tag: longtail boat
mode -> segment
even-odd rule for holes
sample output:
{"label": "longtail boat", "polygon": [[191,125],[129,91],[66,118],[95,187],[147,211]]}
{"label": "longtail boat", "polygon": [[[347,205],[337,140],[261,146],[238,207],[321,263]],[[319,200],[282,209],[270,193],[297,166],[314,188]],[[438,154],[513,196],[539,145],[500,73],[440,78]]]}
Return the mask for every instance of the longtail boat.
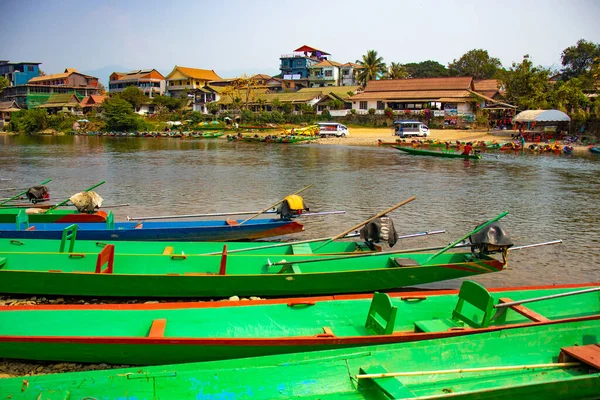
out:
{"label": "longtail boat", "polygon": [[594,147],[589,147],[589,151],[596,154],[600,154],[600,148],[596,146],[592,146]]}
{"label": "longtail boat", "polygon": [[392,146],[392,147],[404,152],[414,155],[433,156],[447,158],[477,159],[483,158],[479,155],[474,155],[472,154],[468,155],[464,155],[460,153],[434,151],[418,149],[410,147],[396,146]]}
{"label": "longtail boat", "polygon": [[214,138],[218,138],[224,135],[226,133],[223,131],[209,131],[205,132],[194,132],[189,135],[193,138],[208,139]]}
{"label": "longtail boat", "polygon": [[0,379],[0,394],[12,400],[28,400],[53,398],[120,400],[126,398],[176,400],[219,399],[286,399],[295,398],[318,399],[462,399],[468,400],[497,399],[597,399],[600,392],[600,364],[598,360],[598,338],[600,334],[600,320],[584,320],[485,333],[446,339],[313,352],[196,363],[56,374]]}
{"label": "longtail boat", "polygon": [[[460,291],[438,291],[309,298],[194,303],[8,306],[0,306],[0,358],[122,364],[158,364],[216,360],[392,343],[401,343],[501,331],[505,333],[515,329],[583,320],[600,320],[599,288],[593,284],[496,289],[489,291],[474,282],[464,281]],[[499,309],[493,307],[500,305],[510,306],[509,302],[529,302]]]}
{"label": "longtail boat", "polygon": [[227,297],[232,295],[245,296],[285,296],[367,292],[385,290],[486,273],[501,271],[506,263],[485,254],[460,253],[404,254],[399,257],[393,252],[341,255],[318,255],[298,254],[278,256],[239,254],[228,255],[225,248],[221,255],[193,255],[168,253],[151,254],[114,254],[116,245],[105,245],[101,250],[91,253],[61,252],[0,252],[0,293],[90,296],[143,297]]}
{"label": "longtail boat", "polygon": [[[106,218],[106,223],[77,223],[77,238],[85,240],[118,241],[229,241],[264,238],[301,232],[304,226],[297,222],[279,219],[257,219],[241,224],[242,220],[178,221],[114,222],[113,212],[109,211]],[[11,224],[0,222],[0,238],[27,239],[62,239],[65,229],[71,228],[71,224],[59,223],[30,223],[26,218]]]}

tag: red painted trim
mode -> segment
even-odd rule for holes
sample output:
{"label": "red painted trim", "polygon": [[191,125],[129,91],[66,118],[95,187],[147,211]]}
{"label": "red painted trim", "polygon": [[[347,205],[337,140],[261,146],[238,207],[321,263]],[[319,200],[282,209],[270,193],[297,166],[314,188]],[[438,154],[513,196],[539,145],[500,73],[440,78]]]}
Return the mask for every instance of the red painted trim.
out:
{"label": "red painted trim", "polygon": [[533,322],[484,328],[421,333],[403,332],[386,335],[335,337],[302,336],[298,337],[266,338],[163,338],[141,337],[104,337],[28,336],[0,335],[0,343],[56,343],[79,344],[112,345],[162,345],[227,346],[303,346],[326,345],[370,345],[409,342],[461,336],[536,326],[542,326],[576,322],[580,322],[600,320],[600,314],[586,317],[577,317],[545,322]]}
{"label": "red painted trim", "polygon": [[[311,302],[361,299],[370,299],[374,295],[369,293],[361,293],[359,294],[343,294],[339,295],[299,297],[241,301],[228,301],[178,302],[173,302],[142,304],[93,304],[83,305],[79,304],[59,305],[54,304],[42,305],[30,305],[0,306],[0,311],[51,310],[115,310],[164,310],[175,309],[237,307],[260,305],[285,304],[293,302]],[[516,286],[487,289],[491,293],[499,293],[518,290],[574,289],[600,286],[600,281],[581,284],[560,284],[525,286]],[[425,290],[420,291],[386,292],[391,298],[422,296],[428,297],[458,294],[459,289]]]}

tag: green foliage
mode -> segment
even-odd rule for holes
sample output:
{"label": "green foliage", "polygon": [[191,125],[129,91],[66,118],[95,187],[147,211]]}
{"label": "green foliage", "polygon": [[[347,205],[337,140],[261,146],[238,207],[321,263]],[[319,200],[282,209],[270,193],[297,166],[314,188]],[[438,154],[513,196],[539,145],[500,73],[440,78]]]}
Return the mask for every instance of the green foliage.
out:
{"label": "green foliage", "polygon": [[286,103],[281,106],[281,110],[283,111],[283,114],[287,115],[291,114],[292,110],[292,106],[290,103]]}
{"label": "green foliage", "polygon": [[188,119],[194,124],[197,124],[203,122],[205,117],[204,114],[198,111],[194,111],[192,112],[191,112]]}
{"label": "green foliage", "polygon": [[447,66],[451,75],[456,76],[471,76],[475,79],[489,79],[495,76],[498,70],[503,69],[499,59],[490,57],[487,51],[482,49],[473,49],[464,54],[459,60],[455,60]]}
{"label": "green foliage", "polygon": [[393,109],[389,107],[386,107],[384,111],[384,115],[388,118],[392,118],[394,116]]}
{"label": "green foliage", "polygon": [[49,116],[48,123],[48,127],[49,127],[61,132],[67,132],[72,131],[74,122],[78,119],[75,115],[69,112],[60,112],[56,114]]}
{"label": "green foliage", "polygon": [[418,78],[441,77],[445,77],[449,76],[449,72],[445,66],[435,61],[430,60],[417,63],[413,63],[403,64],[410,78]]}
{"label": "green foliage", "polygon": [[559,109],[565,112],[569,112],[572,110],[586,109],[591,104],[590,100],[583,91],[583,84],[581,80],[577,78],[573,78],[566,82],[557,82],[549,93],[549,102],[551,107]]}
{"label": "green foliage", "polygon": [[581,39],[577,43],[575,46],[570,46],[563,51],[561,55],[561,61],[564,68],[562,71],[562,79],[567,80],[573,77],[580,77],[589,74],[594,65],[596,58],[600,57],[600,45],[598,44]]}
{"label": "green foliage", "polygon": [[303,114],[316,114],[315,110],[314,110],[313,106],[312,106],[308,104],[301,104],[300,107],[300,112]]}
{"label": "green foliage", "polygon": [[137,131],[144,130],[146,125],[143,119],[133,111],[130,103],[118,96],[105,100],[103,104],[104,112],[106,120],[106,129],[110,131]]}
{"label": "green foliage", "polygon": [[11,119],[15,131],[22,131],[29,134],[41,131],[49,127],[49,116],[46,109],[38,108],[27,110],[22,110],[16,113],[12,114]]}
{"label": "green foliage", "polygon": [[370,108],[369,110],[368,108],[368,114],[371,115],[375,115],[376,111],[374,108]]}
{"label": "green foliage", "polygon": [[357,112],[356,109],[351,109],[350,112],[351,115],[356,115]]}
{"label": "green foliage", "polygon": [[386,65],[383,60],[383,58],[378,56],[377,51],[373,50],[369,50],[366,55],[362,55],[362,60],[358,60],[355,62],[363,68],[358,69],[357,74],[357,78],[360,84],[364,87],[368,81],[376,79],[382,76],[386,71]]}
{"label": "green foliage", "polygon": [[160,108],[166,108],[171,112],[182,109],[187,102],[187,98],[181,98],[165,96],[157,95],[152,99],[152,103]]}
{"label": "green foliage", "polygon": [[251,110],[245,109],[241,111],[241,121],[243,122],[248,121],[252,121],[254,118],[254,114]]}
{"label": "green foliage", "polygon": [[326,109],[321,112],[321,116],[326,119],[330,119],[331,118],[331,114],[329,110],[330,109]]}
{"label": "green foliage", "polygon": [[123,99],[130,103],[133,108],[138,110],[142,105],[150,102],[149,98],[145,96],[143,92],[138,88],[134,86],[129,86],[122,91],[118,95]]}
{"label": "green foliage", "polygon": [[0,76],[0,93],[2,92],[4,88],[8,87],[10,84],[9,80],[6,78],[2,76]]}
{"label": "green foliage", "polygon": [[271,103],[273,111],[279,111],[281,108],[282,104],[279,98],[274,98]]}
{"label": "green foliage", "polygon": [[402,65],[398,63],[394,62],[392,62],[384,75],[385,80],[386,79],[403,79],[408,78],[408,73],[406,68]]}
{"label": "green foliage", "polygon": [[219,107],[217,103],[216,102],[212,102],[205,105],[209,113],[213,115],[213,116],[217,114],[219,110]]}
{"label": "green foliage", "polygon": [[509,103],[518,105],[521,109],[543,109],[548,108],[547,94],[550,89],[550,85],[549,81],[550,71],[540,66],[534,67],[528,55],[525,55],[522,62],[519,64],[514,63],[510,69],[501,73],[500,79],[506,90],[506,98]]}
{"label": "green foliage", "polygon": [[334,99],[330,101],[329,105],[331,109],[336,110],[342,110],[345,106],[345,105],[344,101],[338,99]]}

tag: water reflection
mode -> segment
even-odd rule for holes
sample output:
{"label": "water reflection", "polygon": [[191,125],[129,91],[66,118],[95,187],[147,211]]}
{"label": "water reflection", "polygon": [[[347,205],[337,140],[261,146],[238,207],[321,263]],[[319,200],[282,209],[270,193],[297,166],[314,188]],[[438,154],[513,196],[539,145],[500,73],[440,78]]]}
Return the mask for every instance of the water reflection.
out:
{"label": "water reflection", "polygon": [[[418,199],[393,213],[397,231],[407,233],[435,229],[447,229],[447,235],[401,241],[399,245],[405,247],[444,245],[504,210],[511,212],[503,221],[517,245],[564,238],[564,245],[511,252],[509,269],[501,273],[478,277],[477,281],[492,286],[600,281],[600,252],[598,248],[600,226],[600,157],[582,156],[533,155],[528,153],[485,153],[483,159],[468,161],[411,156],[389,148],[339,146],[232,143],[222,140],[184,140],[171,138],[18,137],[0,136],[0,177],[13,179],[8,182],[0,182],[0,188],[33,185],[49,177],[55,180],[50,184],[52,195],[66,197],[104,179],[108,182],[97,190],[108,204],[130,203],[131,207],[114,209],[117,219],[134,216],[258,210],[311,183],[313,187],[302,194],[312,210],[347,210],[346,215],[305,220],[306,230],[297,239],[333,236],[378,212],[412,196]],[[457,287],[460,282],[443,282],[430,287]]]}

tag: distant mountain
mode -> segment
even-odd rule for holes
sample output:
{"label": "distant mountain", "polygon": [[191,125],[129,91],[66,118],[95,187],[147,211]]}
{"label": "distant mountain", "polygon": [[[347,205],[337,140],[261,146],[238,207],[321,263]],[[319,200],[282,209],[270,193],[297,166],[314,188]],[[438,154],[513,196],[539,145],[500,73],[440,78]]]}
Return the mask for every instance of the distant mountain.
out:
{"label": "distant mountain", "polygon": [[108,90],[108,84],[110,75],[114,72],[127,72],[133,69],[131,68],[125,67],[117,65],[109,65],[98,69],[90,70],[80,71],[81,73],[99,78],[99,80]]}

